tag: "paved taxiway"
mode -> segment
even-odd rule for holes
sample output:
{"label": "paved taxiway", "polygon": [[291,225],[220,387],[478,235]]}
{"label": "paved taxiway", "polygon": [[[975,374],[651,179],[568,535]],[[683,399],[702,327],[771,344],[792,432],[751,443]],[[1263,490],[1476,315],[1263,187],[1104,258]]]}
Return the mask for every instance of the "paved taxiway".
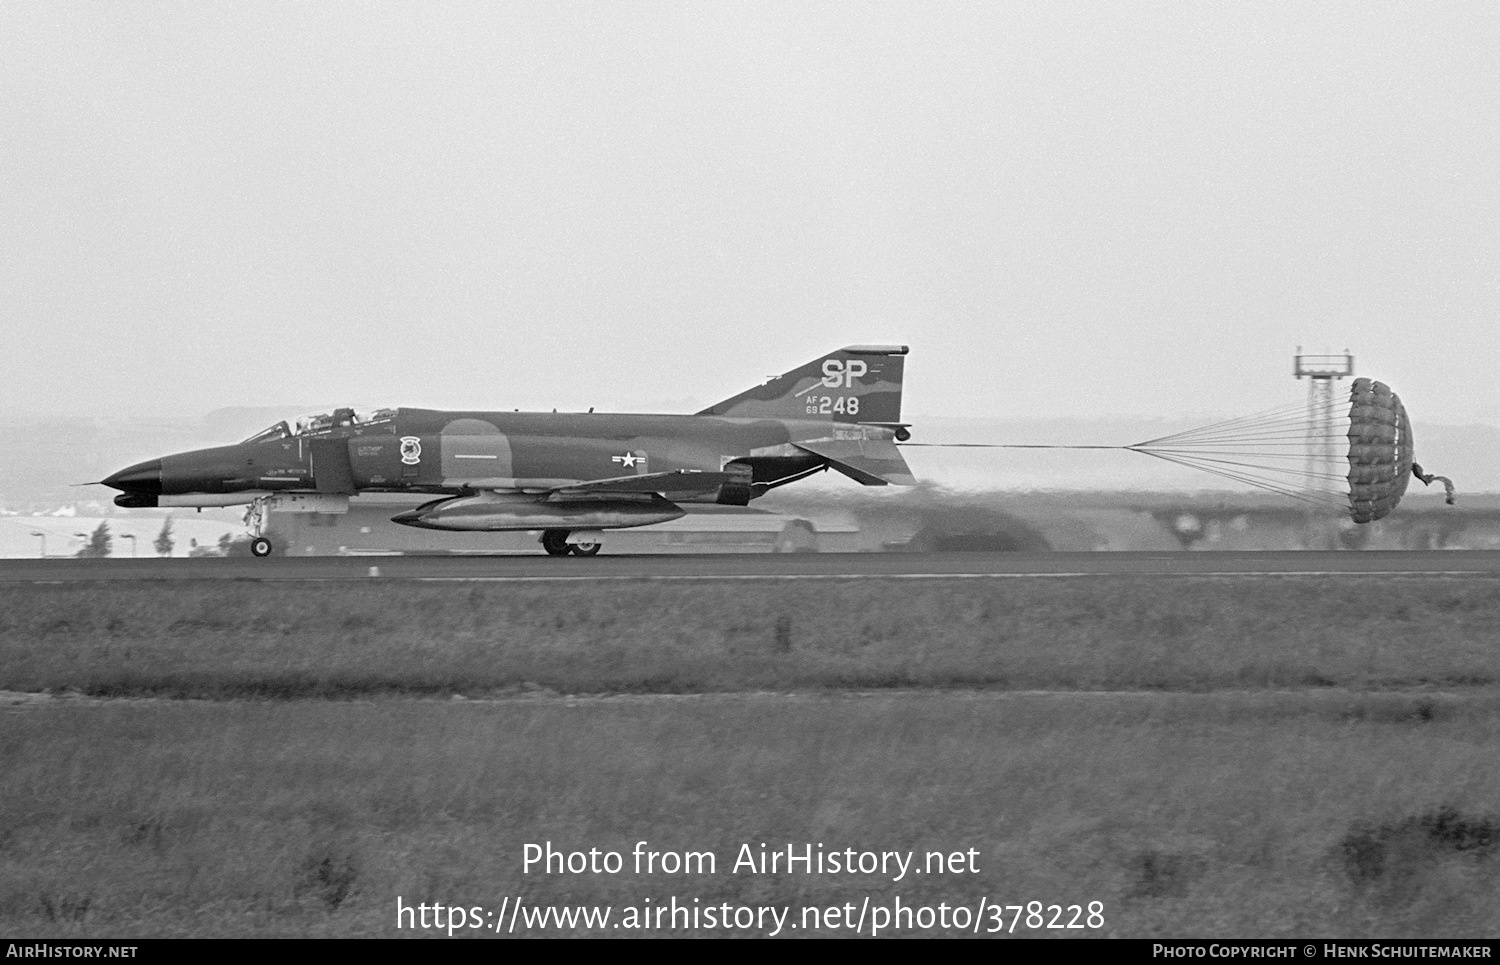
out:
{"label": "paved taxiway", "polygon": [[996,578],[1087,576],[1403,575],[1500,576],[1500,551],[1393,551],[1325,552],[1313,551],[1169,552],[716,555],[563,557],[533,556],[395,556],[151,559],[0,559],[0,583],[213,579],[298,580],[387,579],[522,581],[559,580],[723,579]]}

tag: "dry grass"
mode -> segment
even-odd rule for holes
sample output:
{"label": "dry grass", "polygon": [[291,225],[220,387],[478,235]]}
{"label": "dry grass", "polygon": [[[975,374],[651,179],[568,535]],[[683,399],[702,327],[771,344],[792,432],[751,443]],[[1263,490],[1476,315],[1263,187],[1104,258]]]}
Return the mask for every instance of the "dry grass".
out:
{"label": "dry grass", "polygon": [[[5,716],[0,836],[0,930],[35,935],[395,935],[395,899],[498,908],[507,895],[538,904],[683,902],[805,905],[873,901],[1104,903],[1108,936],[1450,936],[1494,934],[1500,922],[1500,866],[1491,843],[1500,772],[1488,766],[1500,729],[1494,699],[1451,699],[1439,720],[1397,711],[1401,696],[1320,693],[1258,695],[931,695],[650,699],[244,703],[123,702],[26,710]],[[895,883],[878,876],[729,874],[738,844],[979,851],[979,874],[929,875]],[[522,845],[550,841],[561,850],[629,850],[641,839],[660,849],[715,851],[717,874],[696,876],[524,875]]]}
{"label": "dry grass", "polygon": [[[1105,903],[1106,934],[1124,936],[1455,936],[1493,934],[1500,928],[1497,768],[1500,585],[1490,580],[1381,578],[843,582],[802,585],[644,584],[607,587],[383,584],[0,587],[0,689],[219,700],[45,701],[0,711],[0,931],[41,936],[395,935],[395,899],[497,908],[508,895],[531,903],[641,905],[646,899],[807,906],[857,901]],[[980,852],[981,873],[906,879],[727,873],[738,844]],[[524,843],[627,852],[642,839],[661,849],[715,851],[720,873],[703,877],[521,874]],[[499,694],[509,699],[420,701],[400,696]],[[644,694],[579,700],[539,696],[546,693]]]}
{"label": "dry grass", "polygon": [[1122,577],[1025,581],[852,581],[805,584],[614,584],[607,587],[385,583],[272,585],[217,582],[181,585],[0,587],[0,689],[189,697],[349,697],[382,694],[486,694],[536,686],[565,693],[682,692],[872,688],[1150,689],[1181,690],[1306,687],[1475,686],[1500,681],[1500,649],[1493,645],[1500,618],[1500,583],[1486,579],[1379,578],[1145,579]]}

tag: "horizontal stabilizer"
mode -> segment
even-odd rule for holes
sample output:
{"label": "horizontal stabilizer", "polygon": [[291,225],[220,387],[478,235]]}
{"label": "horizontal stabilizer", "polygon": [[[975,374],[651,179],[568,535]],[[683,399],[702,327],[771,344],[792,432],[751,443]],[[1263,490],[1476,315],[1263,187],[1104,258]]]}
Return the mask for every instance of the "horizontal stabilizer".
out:
{"label": "horizontal stabilizer", "polygon": [[814,441],[801,441],[793,444],[799,448],[828,460],[833,468],[865,485],[888,485],[915,486],[917,482],[894,442],[887,439],[863,440],[826,439]]}

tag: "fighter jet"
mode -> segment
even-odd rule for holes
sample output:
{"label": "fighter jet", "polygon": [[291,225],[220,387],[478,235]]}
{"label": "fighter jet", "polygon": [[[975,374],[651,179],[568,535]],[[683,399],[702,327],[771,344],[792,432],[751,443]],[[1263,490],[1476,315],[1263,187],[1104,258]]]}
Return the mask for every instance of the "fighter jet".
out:
{"label": "fighter jet", "polygon": [[274,546],[261,532],[268,510],[346,513],[350,496],[370,492],[429,493],[434,499],[391,518],[399,524],[448,531],[537,531],[547,554],[588,556],[599,552],[606,530],[648,525],[682,517],[684,502],[745,505],[765,492],[831,468],[869,486],[916,484],[896,444],[910,438],[908,424],[900,421],[902,370],[907,346],[855,345],[837,350],[692,415],[449,411],[394,407],[361,412],[349,407],[274,425],[237,444],[164,456],[126,467],[101,482],[121,491],[114,503],[126,508],[247,505],[254,556],[270,556]]}

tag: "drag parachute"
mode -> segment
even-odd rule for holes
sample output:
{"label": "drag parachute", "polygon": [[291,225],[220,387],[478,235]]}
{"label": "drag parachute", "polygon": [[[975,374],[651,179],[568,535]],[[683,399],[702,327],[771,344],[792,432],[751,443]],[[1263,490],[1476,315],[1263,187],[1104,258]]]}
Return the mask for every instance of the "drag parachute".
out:
{"label": "drag parachute", "polygon": [[1445,487],[1447,504],[1455,504],[1453,483],[1445,477],[1427,473],[1413,461],[1413,440],[1409,417],[1398,396],[1380,382],[1361,377],[1316,401],[1289,405],[1127,446],[969,443],[904,443],[908,446],[1027,449],[1125,449],[1149,455],[1334,510],[1361,524],[1381,519],[1395,509],[1413,476],[1427,485],[1439,480]]}
{"label": "drag parachute", "polygon": [[[1378,520],[1389,514],[1403,497],[1413,470],[1413,442],[1409,418],[1397,395],[1381,382],[1360,377],[1321,404],[1299,403],[1132,445],[1126,448],[1344,512],[1357,524]],[[1446,479],[1425,474],[1415,472],[1424,483],[1442,479],[1452,502],[1452,486]]]}

